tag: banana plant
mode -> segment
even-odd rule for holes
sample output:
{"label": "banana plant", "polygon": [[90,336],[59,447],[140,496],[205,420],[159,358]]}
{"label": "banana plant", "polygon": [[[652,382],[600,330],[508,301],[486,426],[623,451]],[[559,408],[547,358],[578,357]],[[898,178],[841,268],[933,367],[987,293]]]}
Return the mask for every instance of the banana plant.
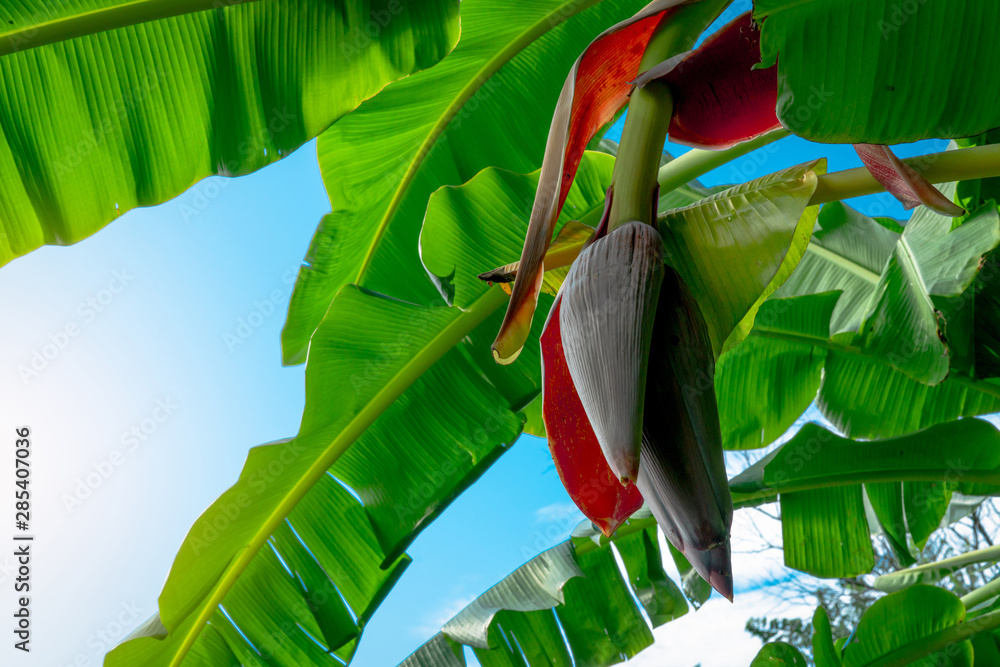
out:
{"label": "banana plant", "polygon": [[[721,457],[721,437],[712,433],[720,414],[708,407],[704,376],[723,354],[739,350],[739,342],[752,332],[755,314],[765,311],[766,300],[791,274],[805,253],[817,211],[815,205],[878,188],[878,181],[866,172],[838,175],[823,182],[823,165],[815,162],[713,195],[704,201],[659,215],[653,206],[658,200],[654,184],[689,175],[711,162],[701,152],[681,163],[680,159],[658,170],[662,135],[668,131],[672,114],[662,113],[669,86],[658,80],[636,87],[621,151],[609,175],[605,170],[603,179],[584,179],[577,172],[581,164],[598,165],[602,160],[582,153],[587,134],[574,144],[580,164],[572,165],[572,184],[559,181],[557,196],[539,195],[544,187],[553,190],[552,167],[535,176],[527,192],[535,191],[536,208],[546,216],[533,216],[528,230],[540,219],[550,235],[573,222],[569,215],[559,217],[566,202],[582,195],[574,195],[573,187],[589,191],[572,209],[581,220],[592,212],[596,220],[590,243],[580,244],[580,258],[586,260],[585,253],[603,253],[601,260],[624,275],[632,275],[633,264],[616,259],[636,248],[637,239],[644,239],[644,288],[628,292],[634,307],[628,318],[632,334],[619,333],[620,337],[631,336],[635,346],[609,350],[609,353],[624,354],[635,362],[631,368],[617,368],[629,378],[633,404],[624,413],[631,421],[627,429],[651,442],[664,430],[653,423],[648,426],[640,405],[650,393],[649,377],[676,381],[677,373],[695,373],[682,368],[690,356],[700,373],[701,396],[678,396],[667,387],[671,408],[689,422],[689,433],[695,434],[680,450],[679,460],[697,468],[698,455],[707,481],[699,482],[699,500],[710,488],[720,513],[707,521],[715,533],[701,542],[701,520],[688,511],[703,509],[682,504],[692,499],[674,487],[672,500],[683,508],[678,512],[670,500],[670,482],[661,482],[663,489],[641,494],[650,496],[661,527],[693,555],[693,565],[724,593],[732,591],[726,578],[726,563],[715,560],[720,524],[724,542],[728,529],[724,502],[719,495],[717,470],[707,461]],[[385,302],[385,322],[379,328],[392,332],[409,320],[403,331],[417,335],[412,351],[386,359],[385,369],[368,379],[350,359],[365,359],[373,351],[372,342],[353,339],[348,344],[346,321],[374,306],[364,304],[375,296],[370,293],[341,287],[310,343],[311,397],[301,433],[293,443],[305,451],[302,466],[297,465],[287,475],[295,484],[271,494],[276,504],[266,511],[244,514],[238,533],[251,536],[246,542],[198,544],[199,528],[204,528],[222,512],[225,503],[208,511],[203,525],[199,526],[163,598],[176,606],[172,623],[148,625],[143,634],[116,651],[116,658],[127,662],[130,651],[160,653],[175,662],[192,650],[207,651],[220,646],[241,656],[249,655],[242,644],[267,627],[260,627],[247,615],[232,615],[227,624],[221,617],[206,625],[218,605],[241,608],[249,602],[241,597],[244,571],[249,575],[263,567],[257,554],[266,542],[287,562],[300,546],[276,537],[284,508],[293,507],[313,494],[308,490],[324,478],[320,473],[335,463],[334,472],[357,488],[372,488],[360,507],[379,546],[374,554],[353,561],[355,568],[368,561],[402,571],[402,548],[427,521],[390,525],[386,500],[403,497],[411,481],[401,479],[372,485],[372,460],[387,460],[392,454],[377,442],[381,412],[413,386],[414,389],[404,401],[418,401],[438,395],[435,383],[443,382],[457,368],[469,363],[468,380],[488,383],[478,390],[505,402],[509,415],[530,403],[539,388],[538,364],[535,370],[518,370],[539,353],[535,343],[543,327],[521,321],[522,342],[532,341],[532,348],[521,345],[502,360],[510,360],[520,349],[525,349],[517,366],[491,367],[484,333],[502,323],[495,315],[504,303],[503,293],[476,280],[476,274],[488,267],[510,262],[509,248],[519,232],[498,225],[474,234],[487,234],[489,244],[471,236],[462,221],[470,219],[516,221],[507,211],[518,211],[524,180],[502,171],[484,171],[462,188],[440,190],[429,207],[419,245],[421,258],[449,306],[446,309]],[[597,40],[599,44],[623,31],[637,30],[638,39],[645,39],[640,57],[632,56],[637,63],[623,78],[636,77],[644,63],[650,66],[681,54],[693,37],[680,38],[669,27],[686,17],[704,27],[722,7],[710,3],[667,6],[659,2]],[[588,459],[597,469],[602,462],[613,493],[629,492],[620,479],[634,477],[636,489],[644,478],[642,459],[646,457],[648,470],[666,477],[668,466],[656,465],[656,450],[667,458],[669,444],[646,445],[640,438],[638,467],[627,456],[615,460],[623,466],[619,471],[605,458],[595,423],[595,398],[589,411],[577,390],[585,420],[576,420],[594,432]],[[363,599],[362,614],[355,606],[346,617],[358,619],[350,632],[333,632],[338,626],[329,626],[323,636],[329,648],[349,659],[364,621],[390,585],[392,576],[379,583],[379,592]],[[593,285],[590,281],[598,274],[585,269],[590,265],[577,259],[564,280],[559,308],[551,315],[561,326],[554,337],[565,347],[563,307],[568,294],[576,287],[585,295]],[[656,322],[665,280],[671,288],[665,312],[685,312],[685,318],[666,318],[668,329],[690,336],[685,344],[656,340]],[[337,377],[350,379],[362,403],[336,411],[320,397],[335,394]],[[430,518],[484,468],[479,467],[461,475],[462,482],[444,489],[439,500],[417,509],[416,515]],[[250,463],[244,474],[245,486],[287,449],[289,442],[273,446]],[[545,265],[546,248],[536,249],[526,263],[524,254],[517,270],[517,276],[537,276],[537,268]],[[603,660],[617,659],[632,653],[649,641],[641,626],[635,626],[635,644],[609,651]],[[214,571],[189,569],[206,547],[218,566]],[[576,358],[586,376],[593,361],[585,351],[589,341],[579,338]],[[949,160],[938,162],[939,173],[923,172],[927,182],[949,180]],[[734,263],[732,250],[716,242],[722,232],[726,238],[740,239],[734,246],[747,259]],[[441,656],[459,657],[445,638],[435,638],[432,648]],[[309,527],[316,519],[308,513],[297,517],[292,525]],[[593,116],[590,125],[599,125],[614,116],[614,110]],[[374,437],[369,445],[359,440],[356,454],[352,442],[369,429]],[[594,576],[597,584],[608,583],[615,576],[610,569]],[[665,360],[657,364],[668,371],[646,372],[645,364],[658,358]],[[569,362],[572,353],[562,352],[574,391],[577,385]],[[615,504],[604,528],[623,518]],[[389,378],[385,389],[371,392],[370,382]],[[461,345],[462,354],[448,356],[449,367],[442,366],[449,348]],[[302,594],[310,600],[313,587],[324,583],[312,578]],[[532,300],[550,306],[539,297],[540,280],[535,278]],[[709,549],[690,549],[687,541],[679,541],[693,533],[698,534],[692,542]],[[486,466],[499,453],[482,452],[479,459]],[[600,627],[586,621],[593,611],[578,611],[586,628]],[[324,538],[317,534],[307,547],[314,553]],[[362,273],[373,259],[371,247],[365,250]],[[993,150],[968,149],[970,155],[993,156]],[[587,50],[573,72],[586,71]],[[979,167],[978,175],[991,175],[996,166]],[[317,620],[304,626],[318,629],[321,608],[316,608]],[[559,462],[563,447],[555,443],[554,455]],[[649,291],[659,275],[659,295]],[[274,569],[267,575],[278,580],[285,575]],[[495,210],[498,201],[508,208],[501,215]],[[744,149],[740,144],[730,149],[729,157]],[[662,256],[662,275],[653,260]],[[617,442],[603,449],[621,452]],[[470,195],[481,192],[482,198],[477,204]],[[660,133],[659,146],[648,134]],[[514,285],[512,303],[518,300],[518,287]],[[333,584],[344,587],[344,573]],[[625,442],[628,451],[636,451],[634,442]],[[386,428],[399,425],[400,414]],[[695,350],[693,355],[682,355],[679,350]],[[566,149],[559,161],[568,164]],[[327,556],[328,562],[337,562],[337,555]],[[593,315],[585,305],[581,315]],[[239,487],[229,498],[239,498]],[[761,133],[773,126],[760,126]]]}
{"label": "banana plant", "polygon": [[[843,452],[876,445],[856,438],[907,438],[890,444],[930,458],[925,428],[1000,409],[991,334],[998,291],[988,272],[1000,237],[1000,219],[989,189],[933,185],[1000,176],[1000,150],[983,133],[999,126],[995,84],[980,75],[1000,67],[1000,48],[989,29],[1000,17],[992,0],[940,0],[897,22],[889,0],[762,0],[695,48],[698,38],[729,4],[726,0],[549,1],[516,8],[487,0],[408,3],[315,2],[177,3],[108,1],[66,4],[42,23],[39,2],[4,9],[0,67],[12,85],[0,101],[4,131],[3,262],[47,243],[74,243],[129,209],[166,200],[207,174],[239,175],[267,165],[321,132],[319,157],[333,212],[320,223],[299,278],[282,338],[286,363],[306,362],[306,410],[297,436],[252,450],[240,479],[193,525],[166,580],[157,614],[107,657],[108,665],[342,664],[351,660],[369,620],[408,565],[407,546],[527,428],[546,430],[553,459],[570,494],[594,525],[528,568],[551,576],[539,592],[514,601],[501,585],[430,642],[413,664],[462,664],[458,644],[472,645],[493,663],[611,664],[634,655],[653,640],[632,593],[654,624],[682,614],[677,588],[663,573],[656,536],[663,532],[691,592],[702,578],[727,598],[734,594],[728,545],[733,508],[778,499],[785,509],[789,565],[828,576],[864,569],[864,559],[821,548],[835,537],[864,555],[863,483],[880,522],[905,517],[895,543],[919,542],[934,516],[911,521],[913,498],[944,477],[944,468],[863,467]],[[997,619],[988,612],[972,620],[946,591],[911,587],[873,608],[853,640],[816,633],[822,664],[902,664],[956,645],[965,657]],[[721,450],[768,446],[813,402],[851,441],[829,440],[840,478],[776,479],[783,451],[728,485]],[[828,175],[822,158],[713,193],[688,184],[711,169],[788,135],[856,146],[866,167]],[[919,210],[907,227],[853,213],[839,201],[885,189]],[[899,160],[887,146],[927,138],[961,138],[961,147],[917,160]],[[616,157],[586,150],[627,105],[628,113]],[[988,460],[967,483],[990,493],[997,480]],[[697,148],[662,165],[667,138]],[[902,357],[892,346],[902,333],[915,343]],[[514,281],[509,294],[477,278],[483,271],[491,282]],[[797,659],[773,646],[760,659]],[[628,579],[617,570],[609,544],[622,556]],[[541,392],[542,426],[529,422]]]}

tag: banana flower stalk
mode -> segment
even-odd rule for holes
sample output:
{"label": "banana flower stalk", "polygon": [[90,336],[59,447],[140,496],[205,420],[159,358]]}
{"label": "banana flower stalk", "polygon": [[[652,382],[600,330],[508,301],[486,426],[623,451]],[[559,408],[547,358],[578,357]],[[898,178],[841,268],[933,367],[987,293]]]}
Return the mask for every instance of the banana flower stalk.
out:
{"label": "banana flower stalk", "polygon": [[[578,507],[608,536],[646,502],[668,539],[715,589],[731,600],[733,592],[729,538],[733,510],[724,466],[714,389],[690,391],[714,372],[714,354],[699,307],[674,270],[664,264],[662,241],[656,228],[633,220],[608,231],[613,189],[608,192],[604,217],[569,270],[542,334],[543,412],[550,449],[561,479]],[[618,71],[625,85],[643,85],[661,77],[674,88],[678,104],[671,124],[689,143],[719,149],[774,129],[774,71],[751,69],[760,46],[744,44],[749,15],[738,19],[702,47],[641,78],[634,73],[639,62]],[[493,352],[500,362],[512,362],[523,343],[539,291],[553,225],[577,164],[563,173],[562,190],[546,189],[546,167],[542,173],[521,262],[482,275],[492,283],[514,276],[511,304]],[[735,109],[721,101],[717,90],[700,82],[712,62],[726,62],[730,72],[722,89],[743,99],[762,98],[773,110],[736,126],[726,120]],[[736,42],[741,58],[720,61],[713,49],[730,50]],[[542,209],[551,221],[535,215]]]}
{"label": "banana flower stalk", "polygon": [[713,387],[704,388],[698,381],[714,375],[714,356],[705,321],[693,297],[674,270],[663,263],[662,241],[655,227],[632,221],[606,234],[601,230],[575,261],[551,310],[541,338],[543,373],[543,416],[553,458],[564,485],[579,508],[608,536],[646,501],[668,539],[721,594],[732,600],[732,579],[728,536],[733,511],[722,454],[718,411]]}

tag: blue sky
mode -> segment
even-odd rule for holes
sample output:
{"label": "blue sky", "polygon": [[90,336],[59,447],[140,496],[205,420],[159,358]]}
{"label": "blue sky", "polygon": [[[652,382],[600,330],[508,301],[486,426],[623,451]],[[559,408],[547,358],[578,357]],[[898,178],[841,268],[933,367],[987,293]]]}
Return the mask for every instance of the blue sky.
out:
{"label": "blue sky", "polygon": [[[33,664],[58,667],[98,665],[103,652],[155,611],[155,601],[178,546],[198,514],[237,478],[249,447],[296,433],[303,403],[303,367],[281,368],[279,336],[296,271],[320,217],[330,210],[311,143],[264,171],[237,179],[211,178],[164,205],[130,212],[93,237],[70,248],[43,248],[0,269],[0,302],[6,321],[0,333],[0,421],[6,434],[25,424],[33,429],[34,531],[36,536]],[[394,665],[434,633],[451,614],[530,557],[564,538],[579,519],[554,472],[544,441],[526,436],[417,540],[410,551],[415,561],[369,626],[355,665]],[[732,607],[716,598],[700,612],[657,632],[663,644],[635,664],[727,666],[737,655],[748,663],[756,644],[740,632],[747,615],[783,609],[756,589],[769,578],[785,576],[778,562],[747,557],[737,567],[739,605]],[[831,171],[860,165],[851,148],[786,139],[703,178],[708,185],[752,178],[823,155],[829,157]],[[731,650],[699,656],[700,642],[723,627],[734,633]],[[875,215],[906,215],[888,195],[865,198],[860,207]],[[944,149],[944,142],[925,142],[896,151],[903,156]],[[0,556],[0,586],[6,590],[10,561]],[[0,494],[0,512],[9,517],[14,508],[8,494]],[[12,462],[0,459],[0,479],[12,476]],[[5,663],[13,651],[6,642],[0,651]],[[34,356],[57,349],[43,363]]]}

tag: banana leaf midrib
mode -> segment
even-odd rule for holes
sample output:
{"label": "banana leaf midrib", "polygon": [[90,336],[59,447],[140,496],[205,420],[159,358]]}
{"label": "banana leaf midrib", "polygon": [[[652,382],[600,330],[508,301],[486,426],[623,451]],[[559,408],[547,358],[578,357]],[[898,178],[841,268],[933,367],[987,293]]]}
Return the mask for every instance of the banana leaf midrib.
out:
{"label": "banana leaf midrib", "polygon": [[852,260],[821,245],[819,241],[814,238],[807,247],[807,253],[811,253],[853,274],[874,286],[878,284],[880,276]]}
{"label": "banana leaf midrib", "polygon": [[430,154],[431,148],[466,102],[504,65],[518,53],[547,32],[582,11],[598,3],[601,0],[567,0],[520,34],[501,51],[494,56],[478,70],[474,78],[468,82],[448,105],[416,152],[378,224],[374,235],[366,250],[354,282],[363,285],[363,278],[394,215],[426,157]]}
{"label": "banana leaf midrib", "polygon": [[[941,467],[940,468],[888,469],[865,471],[854,471],[829,475],[821,475],[800,479],[785,485],[769,487],[762,481],[757,484],[758,489],[745,491],[733,490],[734,501],[746,501],[766,499],[776,499],[779,494],[790,493],[858,484],[889,482],[939,482],[953,472],[953,468]],[[973,471],[963,472],[963,481],[995,485],[1000,485],[1000,469],[990,471]],[[752,485],[748,483],[740,487],[749,489]]]}
{"label": "banana leaf midrib", "polygon": [[928,308],[933,312],[934,305],[930,298],[930,289],[922,272],[915,253],[910,245],[905,232],[899,239],[896,247],[900,251],[897,255],[901,262],[906,262],[906,267],[905,272],[916,277],[919,284],[917,293]]}
{"label": "banana leaf midrib", "polygon": [[1000,560],[1000,545],[980,549],[942,560],[921,565],[885,575],[890,576],[905,573],[911,574],[946,569],[959,569],[972,564]]}
{"label": "banana leaf midrib", "polygon": [[971,640],[973,636],[982,632],[988,632],[1000,626],[1000,611],[995,611],[965,622],[952,625],[890,651],[874,662],[868,663],[869,667],[901,667],[912,664],[918,660],[952,645],[965,641]]}
{"label": "banana leaf midrib", "polygon": [[[202,602],[195,621],[185,635],[170,663],[170,667],[178,667],[194,644],[204,626],[240,576],[267,541],[277,525],[286,517],[315,483],[392,402],[449,350],[507,301],[507,295],[496,285],[488,291],[415,354],[351,420],[345,427],[339,430],[323,453],[296,484],[243,548],[238,552],[210,592]],[[323,428],[307,433],[301,433],[298,437],[323,433]]]}
{"label": "banana leaf midrib", "polygon": [[[216,8],[220,6],[218,0],[135,0],[108,7],[104,7],[0,32],[0,56],[9,55],[24,50],[114,29]],[[227,0],[226,5],[242,4],[259,0]]]}
{"label": "banana leaf midrib", "polygon": [[[776,330],[765,327],[755,328],[751,330],[750,335],[775,340],[821,348],[830,351],[861,358],[878,363],[898,372],[887,359],[867,353],[860,347],[838,342],[822,337]],[[954,372],[945,379],[954,381],[980,393],[996,398],[1000,398],[1000,386],[991,382],[976,379],[964,374]]]}

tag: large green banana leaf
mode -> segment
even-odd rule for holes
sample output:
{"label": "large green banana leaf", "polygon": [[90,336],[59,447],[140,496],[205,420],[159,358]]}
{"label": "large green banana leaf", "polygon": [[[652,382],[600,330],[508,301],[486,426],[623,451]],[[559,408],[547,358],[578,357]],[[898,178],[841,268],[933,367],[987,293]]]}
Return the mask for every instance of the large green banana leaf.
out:
{"label": "large green banana leaf", "polygon": [[[779,296],[813,294],[829,290],[842,291],[830,323],[831,334],[858,331],[857,343],[869,355],[887,360],[891,365],[924,384],[935,385],[947,376],[954,360],[970,366],[972,331],[963,331],[964,317],[971,317],[973,310],[965,300],[953,300],[966,292],[984,261],[984,257],[1000,243],[1000,218],[994,203],[982,205],[953,231],[952,220],[920,207],[900,235],[891,228],[895,222],[869,218],[838,202],[822,208],[812,243],[792,277],[777,291]],[[948,198],[955,198],[955,184],[946,184],[941,190]]]}
{"label": "large green banana leaf", "polygon": [[223,4],[215,0],[65,0],[57,4],[34,2],[8,3],[0,9],[0,55],[6,55],[74,38],[109,30],[199,11],[203,11],[255,0],[229,0]]}
{"label": "large green banana leaf", "polygon": [[970,639],[972,634],[981,628],[970,627],[964,631],[959,625],[965,617],[965,607],[955,594],[935,587],[919,585],[877,600],[863,616],[856,629],[856,639],[844,647],[843,667],[859,667],[863,665],[886,664],[947,665],[954,667],[973,667],[973,654]]}
{"label": "large green banana leaf", "polygon": [[[56,3],[28,0],[0,8],[0,17],[12,32],[0,44],[29,40],[0,58],[0,76],[4,81],[0,102],[0,265],[46,244],[70,244],[83,239],[128,210],[167,201],[209,174],[243,175],[275,161],[313,137],[394,80],[435,64],[452,49],[459,37],[458,0],[407,2],[340,0],[259,0],[249,3],[82,0]],[[208,7],[213,9],[166,18],[161,17]]]}
{"label": "large green banana leaf", "polygon": [[[813,617],[814,632],[812,644],[816,667],[900,666],[904,665],[966,667],[992,665],[996,650],[993,632],[1000,623],[1000,611],[980,615],[968,614],[962,600],[949,591],[925,585],[919,585],[884,597],[878,600],[865,612],[852,635],[834,640],[826,611],[820,606]],[[978,641],[981,636],[988,638],[988,643]]]}
{"label": "large green banana leaf", "polygon": [[[319,160],[333,211],[320,222],[294,289],[282,338],[284,363],[302,363],[309,340],[338,290],[349,282],[426,305],[437,300],[437,293],[425,277],[417,250],[417,240],[430,194],[440,186],[463,184],[487,166],[525,173],[540,167],[549,121],[567,71],[589,42],[608,26],[631,15],[645,3],[640,0],[535,0],[531,2],[499,3],[486,0],[465,0],[462,4],[462,38],[457,48],[438,66],[394,84],[327,131],[319,140]],[[516,215],[527,218],[530,199]]]}
{"label": "large green banana leaf", "polygon": [[1000,412],[1000,385],[991,381],[977,381],[958,373],[933,387],[916,382],[879,360],[866,356],[860,348],[828,341],[815,341],[819,346],[827,346],[828,353],[817,399],[817,407],[838,429],[853,437],[891,437],[915,431],[954,418]]}
{"label": "large green banana leaf", "polygon": [[[993,317],[987,306],[992,294],[977,282],[975,289],[966,288],[984,264],[982,255],[994,242],[997,220],[995,206],[988,205],[956,230],[919,221],[912,234],[919,236],[920,253],[912,252],[913,244],[883,225],[838,203],[822,208],[816,233],[801,263],[775,295],[761,306],[748,340],[719,359],[716,376],[725,446],[731,450],[763,446],[785,431],[815,398],[821,411],[836,426],[851,437],[893,437],[961,416],[984,414],[1000,409],[1000,384],[977,378],[973,364],[951,369],[947,379],[932,387],[912,379],[898,369],[933,365],[937,355],[972,345],[963,341],[979,331],[978,319]],[[924,347],[907,341],[897,322],[899,314],[916,301],[930,318]],[[945,280],[893,281],[893,256],[925,259],[910,263],[921,276],[945,276]],[[939,380],[940,367],[935,376],[923,375],[926,381]],[[946,292],[948,297],[932,296],[931,290]],[[864,338],[852,332],[863,326]],[[949,341],[946,348],[938,336],[938,332]],[[872,270],[880,260],[884,263],[878,272]],[[934,286],[948,283],[946,291]]]}
{"label": "large green banana leaf", "polygon": [[1000,433],[991,423],[977,419],[963,419],[939,424],[918,432],[885,440],[857,441],[841,437],[814,423],[807,423],[791,439],[731,480],[730,487],[739,500],[809,489],[885,481],[927,481],[944,480],[1000,484]]}
{"label": "large green banana leaf", "polygon": [[1000,69],[1000,45],[995,38],[995,28],[1000,20],[1000,6],[993,0],[935,0],[930,2],[883,0],[757,0],[754,11],[761,24],[761,43],[763,67],[778,63],[778,117],[787,129],[810,140],[834,143],[896,144],[937,137],[947,138],[968,137],[1000,126],[1000,108],[995,102],[1000,88],[995,80],[982,74]]}
{"label": "large green banana leaf", "polygon": [[830,317],[839,299],[839,292],[826,292],[819,295],[768,300],[760,307],[750,336],[739,345],[722,356],[717,365],[715,383],[724,448],[732,450],[751,449],[766,446],[784,434],[815,400],[826,355],[826,349],[811,342],[829,340]]}
{"label": "large green banana leaf", "polygon": [[[860,328],[858,342],[867,353],[889,360],[892,365],[912,378],[929,385],[937,384],[947,376],[951,367],[950,337],[958,338],[959,326],[943,327],[941,311],[950,314],[953,325],[959,321],[958,314],[964,308],[948,309],[941,307],[941,297],[959,297],[974,280],[986,255],[1000,244],[1000,215],[995,204],[988,204],[976,211],[956,229],[952,230],[952,220],[921,206],[912,216],[885,267],[873,295],[870,310]],[[950,198],[954,198],[955,186],[951,183],[941,191]]]}
{"label": "large green banana leaf", "polygon": [[[869,571],[874,563],[862,498],[863,483],[884,531],[895,539],[897,552],[909,557],[905,538],[908,531],[919,549],[931,533],[938,528],[947,509],[951,488],[959,484],[1000,484],[1000,433],[991,423],[971,418],[939,424],[913,434],[885,440],[860,442],[842,438],[815,424],[805,424],[794,437],[729,482],[738,506],[771,499],[780,494],[785,565],[822,577],[855,576]],[[888,502],[893,491],[895,504]]]}

